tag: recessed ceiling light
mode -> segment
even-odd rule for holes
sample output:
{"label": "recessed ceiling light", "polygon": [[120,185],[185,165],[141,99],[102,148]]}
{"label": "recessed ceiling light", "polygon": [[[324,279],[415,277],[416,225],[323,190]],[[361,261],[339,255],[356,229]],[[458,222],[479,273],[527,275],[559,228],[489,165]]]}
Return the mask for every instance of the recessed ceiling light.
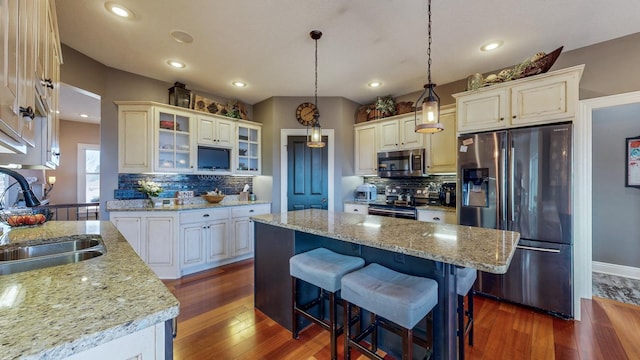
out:
{"label": "recessed ceiling light", "polygon": [[503,45],[503,41],[499,40],[501,41],[492,41],[485,44],[480,47],[481,51],[491,51],[496,49],[502,46]]}
{"label": "recessed ceiling light", "polygon": [[379,81],[373,81],[369,83],[368,82],[368,86],[374,88],[376,88],[382,86],[382,83]]}
{"label": "recessed ceiling light", "polygon": [[186,32],[179,30],[175,30],[170,33],[170,35],[176,42],[188,44],[192,43],[194,40],[193,36]]}
{"label": "recessed ceiling light", "polygon": [[120,17],[131,19],[135,18],[135,16],[133,12],[129,9],[119,4],[109,1],[104,3],[105,8],[112,13]]}
{"label": "recessed ceiling light", "polygon": [[87,118],[90,117],[86,114],[80,114],[79,116],[83,118]]}
{"label": "recessed ceiling light", "polygon": [[233,81],[232,84],[233,86],[241,88],[245,87],[248,85],[244,82],[240,81]]}
{"label": "recessed ceiling light", "polygon": [[185,68],[186,66],[185,64],[179,61],[175,60],[168,60],[167,63],[168,64],[173,67],[176,68]]}

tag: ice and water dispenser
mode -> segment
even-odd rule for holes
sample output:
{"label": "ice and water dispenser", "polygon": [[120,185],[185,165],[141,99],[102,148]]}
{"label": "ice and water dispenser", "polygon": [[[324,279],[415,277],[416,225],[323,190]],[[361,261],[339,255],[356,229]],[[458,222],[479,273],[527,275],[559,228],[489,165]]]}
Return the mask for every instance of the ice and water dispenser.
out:
{"label": "ice and water dispenser", "polygon": [[463,168],[462,196],[461,203],[462,206],[477,207],[487,207],[489,203],[489,168]]}

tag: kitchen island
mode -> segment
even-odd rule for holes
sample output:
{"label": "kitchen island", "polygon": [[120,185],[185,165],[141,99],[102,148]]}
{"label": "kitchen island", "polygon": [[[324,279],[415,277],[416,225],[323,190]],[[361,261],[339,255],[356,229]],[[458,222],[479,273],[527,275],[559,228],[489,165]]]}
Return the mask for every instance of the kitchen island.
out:
{"label": "kitchen island", "polygon": [[171,321],[178,316],[179,303],[152,271],[136,254],[128,243],[109,221],[52,221],[42,225],[11,228],[5,226],[0,242],[0,249],[22,244],[33,244],[50,242],[54,239],[76,235],[99,234],[107,251],[101,256],[72,264],[57,266],[0,276],[0,354],[3,359],[61,359],[65,358],[80,359],[134,358],[140,354],[145,358],[164,358],[166,353],[171,357]]}
{"label": "kitchen island", "polygon": [[[324,247],[343,254],[363,257],[367,264],[374,262],[403,273],[431,278],[438,282],[438,302],[433,315],[434,359],[457,359],[456,324],[456,308],[457,304],[455,275],[458,267],[467,267],[498,274],[506,273],[520,236],[515,232],[472,227],[422,222],[411,220],[310,209],[284,213],[255,216],[251,218],[255,223],[255,307],[286,328],[291,329],[291,285],[288,259],[296,254],[320,247]],[[383,342],[383,346],[394,347],[393,342]]]}

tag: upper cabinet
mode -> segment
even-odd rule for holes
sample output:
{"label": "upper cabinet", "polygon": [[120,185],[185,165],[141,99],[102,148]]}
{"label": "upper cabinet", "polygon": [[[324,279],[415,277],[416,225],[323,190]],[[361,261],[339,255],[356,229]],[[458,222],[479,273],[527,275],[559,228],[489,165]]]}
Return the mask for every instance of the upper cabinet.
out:
{"label": "upper cabinet", "polygon": [[393,151],[397,150],[419,148],[424,146],[424,134],[414,132],[415,126],[415,117],[414,112],[393,117],[396,119],[381,121],[383,122],[378,123],[378,137],[379,151]]}
{"label": "upper cabinet", "polygon": [[456,110],[454,106],[441,107],[440,116],[440,122],[444,127],[443,131],[436,133],[427,135],[428,142],[427,151],[428,162],[427,169],[427,173],[455,173],[457,170],[456,166],[457,156]]}
{"label": "upper cabinet", "polygon": [[242,174],[255,175],[261,173],[261,124],[249,121],[228,119],[217,116],[200,115],[200,112],[169,105],[145,101],[117,101],[118,108],[119,173],[167,172],[187,174],[188,173],[213,174],[208,170],[198,170],[198,146],[224,148],[228,156],[229,170],[215,172],[218,174]]}
{"label": "upper cabinet", "polygon": [[377,153],[378,149],[376,137],[378,127],[377,124],[370,124],[366,123],[354,126],[354,131],[355,137],[354,141],[355,149],[354,153],[355,157],[355,175],[377,175]]}
{"label": "upper cabinet", "polygon": [[146,102],[126,102],[115,102],[118,106],[118,117],[119,147],[118,155],[119,167],[119,172],[124,173],[159,172],[168,172],[189,173],[194,171],[193,140],[193,129],[194,115],[190,112],[181,110],[177,107]]}
{"label": "upper cabinet", "polygon": [[237,125],[236,153],[237,155],[236,162],[236,173],[247,174],[261,174],[261,125],[240,120]]}
{"label": "upper cabinet", "polygon": [[573,120],[576,115],[579,96],[579,82],[585,65],[581,65],[548,73],[498,84],[476,90],[455,94],[457,110],[457,130],[461,133],[490,130],[512,127],[525,126]]}
{"label": "upper cabinet", "polygon": [[155,152],[154,170],[160,172],[174,172],[185,173],[194,171],[192,151],[192,140],[193,133],[192,129],[193,119],[193,114],[185,112],[172,108],[167,108],[156,106],[154,114],[154,132],[157,136],[154,142]]}
{"label": "upper cabinet", "polygon": [[197,136],[198,140],[197,143],[201,145],[208,145],[228,147],[232,147],[234,143],[235,122],[233,121],[212,116],[208,116],[198,115],[197,118],[198,125]]}
{"label": "upper cabinet", "polygon": [[3,30],[0,34],[0,148],[2,153],[27,154],[28,156],[4,154],[0,159],[0,164],[15,163],[31,167],[55,168],[59,164],[58,121],[57,113],[59,86],[59,69],[62,62],[54,0],[6,0],[0,2],[0,25]]}

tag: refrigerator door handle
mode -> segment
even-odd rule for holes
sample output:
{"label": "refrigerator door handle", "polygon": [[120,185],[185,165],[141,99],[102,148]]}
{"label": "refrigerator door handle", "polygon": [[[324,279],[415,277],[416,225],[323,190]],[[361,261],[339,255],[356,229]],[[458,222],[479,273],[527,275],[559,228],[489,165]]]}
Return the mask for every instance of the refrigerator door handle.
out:
{"label": "refrigerator door handle", "polygon": [[[500,210],[499,216],[501,224],[500,225],[500,229],[508,230],[509,222],[508,222],[506,202],[500,200],[499,205]],[[506,171],[506,158],[507,154],[505,146],[507,145],[503,143],[501,146],[500,174],[501,172],[500,179],[505,179]],[[501,192],[500,198],[504,200],[504,197],[507,193],[507,189],[508,185],[506,181],[500,180],[501,183],[499,191]]]}
{"label": "refrigerator door handle", "polygon": [[414,159],[413,151],[410,151],[409,158],[409,172],[412,173],[413,173],[413,157]]}
{"label": "refrigerator door handle", "polygon": [[544,252],[553,253],[560,253],[560,249],[556,249],[542,248],[528,246],[518,245],[515,247],[518,249],[527,250]]}
{"label": "refrigerator door handle", "polygon": [[510,170],[509,179],[510,177],[509,186],[510,208],[510,225],[507,229],[511,229],[512,224],[515,222],[515,185],[516,187],[515,180],[515,147],[512,141],[511,146],[509,165]]}

